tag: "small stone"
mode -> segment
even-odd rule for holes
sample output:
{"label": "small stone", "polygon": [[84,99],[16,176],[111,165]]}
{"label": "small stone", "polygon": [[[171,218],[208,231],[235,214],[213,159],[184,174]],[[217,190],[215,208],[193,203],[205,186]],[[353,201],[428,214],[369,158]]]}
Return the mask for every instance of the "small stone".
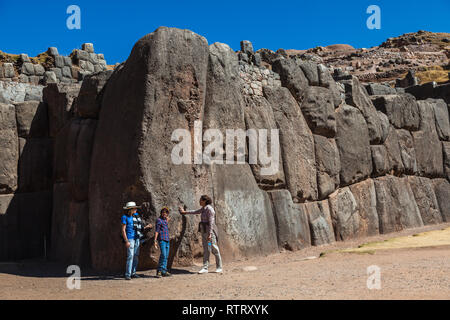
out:
{"label": "small stone", "polygon": [[97,64],[98,63],[98,59],[97,54],[93,53],[88,54],[90,55],[90,60],[93,64]]}
{"label": "small stone", "polygon": [[21,70],[23,74],[28,75],[34,75],[34,66],[33,64],[29,62],[25,62],[22,66],[22,68]]}
{"label": "small stone", "polygon": [[239,62],[240,61],[244,61],[242,62],[248,63],[249,59],[248,60],[248,55],[246,53],[240,52],[238,55]]}
{"label": "small stone", "polygon": [[254,53],[253,46],[251,42],[247,40],[244,40],[240,42],[241,51],[244,53],[246,53],[248,55],[253,55]]}
{"label": "small stone", "polygon": [[101,65],[96,64],[95,66],[94,64],[94,72],[97,73],[103,71],[103,69]]}
{"label": "small stone", "polygon": [[259,67],[261,64],[261,57],[259,53],[255,53],[252,57],[252,61],[254,65]]}
{"label": "small stone", "polygon": [[36,64],[35,66],[34,64],[34,74],[38,76],[43,76],[45,72],[45,71],[44,67],[40,64]]}
{"label": "small stone", "polygon": [[55,65],[57,68],[61,68],[64,67],[64,57],[62,56],[56,56],[55,59]]}
{"label": "small stone", "polygon": [[76,49],[74,51],[74,55],[75,63],[81,64],[80,63],[80,61],[88,61],[90,58],[89,53],[85,51]]}
{"label": "small stone", "polygon": [[4,63],[3,67],[4,73],[4,77],[7,78],[13,78],[15,76],[15,72],[14,67],[12,63]]}
{"label": "small stone", "polygon": [[54,57],[59,55],[58,50],[56,47],[49,47],[47,51],[47,54],[51,55],[49,56],[54,56]]}
{"label": "small stone", "polygon": [[50,71],[54,72],[55,76],[56,74],[57,79],[61,79],[62,77],[62,70],[58,68],[51,68]]}
{"label": "small stone", "polygon": [[78,73],[78,81],[82,81],[86,76],[90,74],[90,73],[84,70],[79,70]]}
{"label": "small stone", "polygon": [[31,61],[27,54],[20,54],[20,61],[25,62],[31,62]]}
{"label": "small stone", "polygon": [[62,69],[62,76],[68,78],[72,78],[72,75],[71,68],[67,66],[64,66]]}
{"label": "small stone", "polygon": [[92,73],[93,71],[94,73],[94,65],[89,61],[87,61],[86,64],[86,70]]}
{"label": "small stone", "polygon": [[94,47],[92,43],[85,43],[83,44],[82,45],[82,50],[83,50],[89,53],[93,53],[94,51]]}
{"label": "small stone", "polygon": [[39,83],[40,77],[35,75],[33,76],[29,76],[29,81],[31,84],[38,85]]}
{"label": "small stone", "polygon": [[29,81],[29,80],[28,76],[24,74],[20,74],[19,77],[19,82],[24,83],[28,83]]}
{"label": "small stone", "polygon": [[255,266],[247,266],[243,268],[243,271],[249,272],[258,270],[259,269]]}
{"label": "small stone", "polygon": [[46,71],[44,75],[44,81],[46,84],[51,83],[55,83],[57,82],[57,78],[55,73],[52,71]]}
{"label": "small stone", "polygon": [[70,57],[65,56],[63,57],[64,59],[64,65],[70,67],[72,67],[72,61]]}
{"label": "small stone", "polygon": [[79,67],[84,70],[85,70],[87,66],[87,62],[83,60],[80,60],[79,63]]}

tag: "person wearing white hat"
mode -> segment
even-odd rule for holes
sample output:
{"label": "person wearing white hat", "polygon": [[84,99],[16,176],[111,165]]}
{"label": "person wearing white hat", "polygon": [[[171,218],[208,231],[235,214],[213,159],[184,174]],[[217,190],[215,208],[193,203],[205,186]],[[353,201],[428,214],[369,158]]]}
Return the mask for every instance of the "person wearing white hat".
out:
{"label": "person wearing white hat", "polygon": [[151,223],[142,228],[142,220],[137,211],[138,207],[135,202],[128,202],[123,208],[127,212],[121,217],[122,225],[122,235],[125,245],[127,249],[127,255],[125,275],[125,280],[131,280],[131,278],[136,278],[140,277],[136,273],[136,268],[137,268],[139,252],[140,240],[143,235],[142,233],[145,229],[152,228]]}

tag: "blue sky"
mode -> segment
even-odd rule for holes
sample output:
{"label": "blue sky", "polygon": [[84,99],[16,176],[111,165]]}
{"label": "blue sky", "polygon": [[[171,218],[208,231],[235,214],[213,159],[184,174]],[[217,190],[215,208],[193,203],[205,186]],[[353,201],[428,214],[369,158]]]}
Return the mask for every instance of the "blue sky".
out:
{"label": "blue sky", "polygon": [[[272,1],[241,1],[230,0],[216,1],[178,0],[164,1],[75,0],[43,0],[23,1],[0,0],[0,50],[11,53],[27,53],[32,57],[44,51],[50,46],[56,46],[61,54],[67,54],[85,42],[93,42],[96,52],[105,54],[108,63],[112,64],[126,60],[135,42],[144,35],[153,31],[160,26],[165,26],[189,29],[206,37],[209,43],[223,42],[238,50],[240,40],[252,40],[255,49],[264,48],[275,50],[279,48],[292,49],[306,49],[320,45],[324,46],[339,43],[346,43],[358,48],[375,46],[390,37],[422,29],[437,32],[450,32],[450,0],[398,0],[342,0],[328,1],[322,0]],[[69,30],[66,26],[66,21],[69,16],[66,12],[67,6],[74,4],[81,8],[81,30]],[[367,6],[374,4],[381,8],[381,30],[369,30],[366,26],[366,21],[369,16],[366,12]]]}

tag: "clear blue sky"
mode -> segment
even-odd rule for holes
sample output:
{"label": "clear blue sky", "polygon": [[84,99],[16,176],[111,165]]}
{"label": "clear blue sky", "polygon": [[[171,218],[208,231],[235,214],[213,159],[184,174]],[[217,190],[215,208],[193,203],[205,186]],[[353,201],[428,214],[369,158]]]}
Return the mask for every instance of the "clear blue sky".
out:
{"label": "clear blue sky", "polygon": [[[61,54],[67,54],[85,42],[93,42],[96,52],[105,54],[108,63],[112,64],[126,60],[135,42],[144,35],[153,31],[160,26],[176,27],[189,29],[206,37],[209,43],[223,42],[238,50],[240,40],[252,40],[255,49],[264,48],[275,50],[279,48],[292,49],[306,49],[320,45],[324,46],[339,43],[346,43],[358,48],[378,45],[389,37],[420,30],[439,32],[450,32],[450,0],[388,0],[337,0],[333,1],[317,0],[276,1],[226,0],[215,1],[177,0],[166,1],[138,0],[119,1],[115,0],[38,0],[26,1],[0,0],[0,50],[11,53],[27,53],[32,57],[44,51],[50,46],[56,46]],[[81,30],[69,30],[66,26],[66,21],[69,16],[66,12],[67,7],[72,4],[78,5],[81,10]],[[366,12],[367,6],[377,4],[381,10],[381,30],[369,30],[366,26],[366,21],[369,16]]]}

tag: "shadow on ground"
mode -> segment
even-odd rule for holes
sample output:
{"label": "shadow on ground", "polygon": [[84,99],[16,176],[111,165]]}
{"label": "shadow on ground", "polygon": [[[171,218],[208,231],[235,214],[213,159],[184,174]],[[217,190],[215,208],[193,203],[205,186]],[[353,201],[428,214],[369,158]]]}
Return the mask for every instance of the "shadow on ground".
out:
{"label": "shadow on ground", "polygon": [[[69,265],[51,262],[44,260],[23,260],[25,261],[9,262],[0,262],[0,273],[14,275],[24,277],[47,278],[66,278],[73,274],[73,271],[68,270]],[[111,273],[95,271],[89,268],[81,267],[81,279],[84,280],[96,281],[101,280],[124,280],[124,275],[120,272],[115,272]],[[156,278],[156,270],[146,270],[144,271],[138,271],[139,278]],[[194,274],[190,271],[185,269],[173,269],[169,271],[175,276],[189,274]]]}

